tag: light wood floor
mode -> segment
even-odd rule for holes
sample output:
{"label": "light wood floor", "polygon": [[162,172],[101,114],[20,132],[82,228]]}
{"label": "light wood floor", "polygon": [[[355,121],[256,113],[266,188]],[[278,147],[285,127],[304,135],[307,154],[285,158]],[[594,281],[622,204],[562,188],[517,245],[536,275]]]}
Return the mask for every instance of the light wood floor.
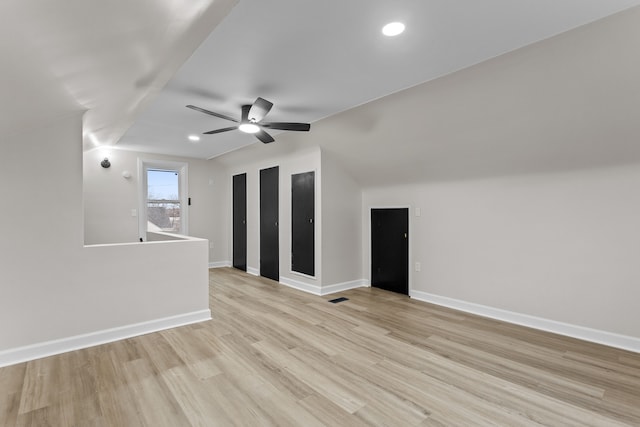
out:
{"label": "light wood floor", "polygon": [[[640,425],[640,355],[494,321],[435,306],[376,289],[363,288],[318,298],[230,268],[210,271],[212,321],[187,326],[0,369],[0,426],[263,426],[354,426],[377,425],[400,426],[527,426],[595,426]],[[350,300],[334,305],[326,300],[343,295]]]}

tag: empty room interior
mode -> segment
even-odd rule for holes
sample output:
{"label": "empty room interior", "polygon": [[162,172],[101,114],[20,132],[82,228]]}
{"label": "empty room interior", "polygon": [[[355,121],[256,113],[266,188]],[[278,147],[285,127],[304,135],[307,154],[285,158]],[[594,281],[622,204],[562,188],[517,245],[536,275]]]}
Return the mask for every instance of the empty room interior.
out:
{"label": "empty room interior", "polygon": [[3,0],[0,6],[0,104],[2,229],[0,267],[0,426],[639,426],[640,416],[640,0],[415,0],[385,1],[203,0],[191,1]]}

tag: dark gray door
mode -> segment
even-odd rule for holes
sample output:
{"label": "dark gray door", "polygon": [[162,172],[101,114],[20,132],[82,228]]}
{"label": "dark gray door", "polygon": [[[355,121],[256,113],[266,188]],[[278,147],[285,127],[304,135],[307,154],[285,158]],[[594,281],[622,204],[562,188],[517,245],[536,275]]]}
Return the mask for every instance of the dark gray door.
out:
{"label": "dark gray door", "polygon": [[371,209],[371,286],[403,294],[408,295],[408,208],[389,208],[387,209]]}
{"label": "dark gray door", "polygon": [[260,170],[260,275],[278,281],[279,279],[279,234],[278,230],[279,212],[278,208],[279,200],[278,194],[279,190],[279,169],[277,167]]}
{"label": "dark gray door", "polygon": [[292,247],[291,270],[312,276],[315,276],[314,250],[315,246],[314,233],[315,220],[314,216],[315,210],[315,197],[314,171],[292,175],[292,195],[291,199],[292,203]]}
{"label": "dark gray door", "polygon": [[233,267],[246,271],[247,245],[246,205],[247,207],[246,194],[246,173],[233,176]]}

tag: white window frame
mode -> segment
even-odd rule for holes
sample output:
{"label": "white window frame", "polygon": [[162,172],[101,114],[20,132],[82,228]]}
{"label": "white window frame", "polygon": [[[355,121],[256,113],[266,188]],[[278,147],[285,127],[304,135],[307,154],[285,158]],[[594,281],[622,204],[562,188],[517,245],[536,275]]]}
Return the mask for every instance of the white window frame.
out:
{"label": "white window frame", "polygon": [[148,222],[147,209],[148,190],[147,173],[148,170],[162,170],[177,171],[179,175],[179,196],[181,212],[181,229],[179,234],[184,235],[188,235],[188,220],[189,216],[188,195],[188,164],[184,162],[154,160],[138,158],[138,181],[139,185],[138,192],[138,200],[139,236],[143,241],[147,242],[147,220]]}

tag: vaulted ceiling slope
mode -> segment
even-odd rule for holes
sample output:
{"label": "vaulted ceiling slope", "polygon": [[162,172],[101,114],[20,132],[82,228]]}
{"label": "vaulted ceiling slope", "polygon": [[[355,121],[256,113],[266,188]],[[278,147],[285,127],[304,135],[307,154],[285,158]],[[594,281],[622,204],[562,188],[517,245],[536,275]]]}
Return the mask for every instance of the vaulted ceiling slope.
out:
{"label": "vaulted ceiling slope", "polygon": [[[307,145],[317,145],[338,158],[363,185],[458,178],[600,165],[637,159],[637,127],[633,115],[638,109],[638,48],[640,21],[637,0],[457,0],[404,0],[391,2],[384,0],[194,0],[189,2],[170,0],[109,1],[87,0],[3,0],[0,4],[0,53],[3,57],[0,78],[0,130],[5,135],[73,113],[87,111],[84,117],[85,148],[118,142],[122,148],[219,160],[227,164]],[[255,138],[235,132],[207,137],[192,145],[185,136],[217,128],[216,119],[183,107],[190,103],[232,115],[259,95],[276,103],[269,120],[314,122],[310,134],[281,133],[271,145],[254,144]],[[399,38],[387,39],[378,34],[383,22],[405,20],[408,30]],[[245,146],[229,155],[220,154]],[[602,21],[597,19],[623,11]]]}
{"label": "vaulted ceiling slope", "polygon": [[2,57],[0,80],[0,130],[6,134],[46,123],[68,114],[87,111],[84,117],[85,143],[111,144],[116,143],[149,100],[157,94],[175,72],[233,7],[238,0],[202,0],[184,1],[162,0],[57,0],[1,0],[0,5],[0,53]]}
{"label": "vaulted ceiling slope", "polygon": [[[187,136],[229,126],[233,123],[184,108],[189,103],[238,119],[241,105],[251,103],[259,96],[274,102],[275,106],[268,116],[269,121],[314,122],[399,91],[440,77],[572,29],[640,3],[640,0],[401,0],[397,1],[379,0],[242,0],[175,75],[155,101],[144,111],[118,144],[123,148],[202,158],[211,158],[257,141],[253,136],[236,131],[202,136],[199,142],[190,142]],[[380,33],[383,24],[397,20],[405,22],[407,31],[395,38],[387,38]],[[406,126],[417,126],[414,121]]]}
{"label": "vaulted ceiling slope", "polygon": [[363,105],[314,123],[313,131],[308,135],[282,135],[276,144],[268,146],[256,145],[216,158],[227,165],[235,165],[317,144],[327,153],[337,157],[345,167],[364,187],[439,180],[451,180],[608,166],[640,161],[640,79],[640,8],[636,7],[554,37]]}

